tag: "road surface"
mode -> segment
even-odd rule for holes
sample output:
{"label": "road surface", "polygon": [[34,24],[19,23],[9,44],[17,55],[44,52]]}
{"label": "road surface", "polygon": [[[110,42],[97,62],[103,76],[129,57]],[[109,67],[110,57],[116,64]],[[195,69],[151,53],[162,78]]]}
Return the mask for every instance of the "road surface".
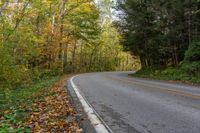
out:
{"label": "road surface", "polygon": [[159,81],[146,80],[142,79],[134,78],[128,76],[129,72],[109,72],[105,73],[98,73],[82,74],[74,78],[73,81],[80,90],[81,92],[93,107],[100,116],[113,131],[115,133],[200,133],[200,87],[197,87],[179,84],[167,83]]}

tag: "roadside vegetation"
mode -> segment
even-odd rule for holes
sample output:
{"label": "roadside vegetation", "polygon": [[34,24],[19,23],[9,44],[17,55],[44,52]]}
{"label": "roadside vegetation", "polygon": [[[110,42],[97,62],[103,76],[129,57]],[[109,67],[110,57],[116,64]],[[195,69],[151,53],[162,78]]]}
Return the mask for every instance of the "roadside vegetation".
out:
{"label": "roadside vegetation", "polygon": [[143,69],[138,71],[136,74],[132,74],[131,76],[138,77],[155,79],[166,80],[181,81],[187,83],[200,83],[200,57],[200,42],[196,42],[192,44],[191,45],[187,51],[186,50],[184,61],[177,67],[160,68],[159,66],[155,66],[144,68]]}
{"label": "roadside vegetation", "polygon": [[124,0],[117,3],[118,7],[120,20],[117,23],[123,36],[123,40],[122,42],[124,45],[126,50],[131,51],[131,54],[138,57],[141,63],[141,70],[132,76],[139,77],[152,78],[154,79],[171,80],[194,83],[200,83],[200,2],[195,0],[172,1],[144,0]]}
{"label": "roadside vegetation", "polygon": [[127,70],[127,68],[133,66],[133,57],[128,53],[124,52],[120,42],[121,36],[112,22],[111,7],[112,4],[110,0],[103,0],[95,3],[93,0],[80,0],[76,1],[72,0],[64,1],[66,0],[53,0],[47,1],[37,0],[33,1],[29,0],[18,0],[14,1],[10,0],[0,1],[0,80],[0,88],[3,92],[8,89],[14,89],[30,83],[41,74],[45,73],[46,71],[59,74],[62,73],[66,73],[87,72],[96,71]]}
{"label": "roadside vegetation", "polygon": [[32,84],[13,90],[9,90],[9,92],[4,96],[1,95],[0,108],[0,133],[6,133],[41,132],[81,132],[81,130],[75,118],[74,120],[67,121],[67,117],[75,117],[76,112],[72,107],[69,102],[69,98],[66,92],[63,88],[63,80],[60,80],[61,76],[52,76],[47,75],[41,79],[36,81]]}
{"label": "roadside vegetation", "polygon": [[[66,123],[63,119],[75,113],[68,102],[67,94],[65,94],[63,89],[54,84],[61,79],[61,75],[72,73],[99,71],[124,70],[132,69],[133,66],[137,67],[139,65],[134,65],[133,57],[128,53],[123,51],[123,48],[120,44],[121,36],[117,29],[112,22],[112,17],[111,8],[112,2],[109,0],[96,1],[90,0],[2,0],[0,3],[0,132],[65,132],[63,131],[80,132],[76,123]],[[68,104],[64,104],[65,100]]]}

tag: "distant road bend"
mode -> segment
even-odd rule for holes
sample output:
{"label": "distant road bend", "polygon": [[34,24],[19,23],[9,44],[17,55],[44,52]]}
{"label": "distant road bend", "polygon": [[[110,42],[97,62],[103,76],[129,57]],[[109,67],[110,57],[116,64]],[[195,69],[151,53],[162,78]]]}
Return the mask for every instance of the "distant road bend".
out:
{"label": "distant road bend", "polygon": [[200,133],[200,87],[197,87],[179,84],[160,82],[162,81],[143,80],[145,79],[132,78],[128,76],[129,72],[108,72],[106,73],[95,73],[83,74],[79,75],[73,79],[74,84],[78,87],[81,92],[97,112],[100,116],[113,131],[115,133]]}

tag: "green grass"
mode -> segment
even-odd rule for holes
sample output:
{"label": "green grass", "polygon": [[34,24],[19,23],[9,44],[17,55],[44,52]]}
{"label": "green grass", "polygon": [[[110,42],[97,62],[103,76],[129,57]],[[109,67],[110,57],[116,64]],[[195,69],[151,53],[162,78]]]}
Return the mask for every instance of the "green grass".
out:
{"label": "green grass", "polygon": [[163,80],[172,80],[189,83],[196,84],[200,84],[200,42],[198,39],[191,44],[185,54],[184,60],[180,62],[179,67],[175,68],[169,68],[161,69],[161,66],[144,68],[131,76],[137,77],[154,79]]}
{"label": "green grass", "polygon": [[130,74],[130,76],[144,78],[154,79],[161,80],[175,81],[187,83],[192,84],[199,84],[200,82],[200,78],[198,76],[189,74],[189,73],[180,68],[170,68],[162,69],[154,67],[152,67],[148,68],[142,69],[137,72],[134,74]]}
{"label": "green grass", "polygon": [[29,107],[31,111],[32,110],[31,107],[32,104],[37,97],[37,101],[38,99],[38,95],[36,94],[43,94],[48,91],[48,88],[53,84],[60,79],[60,76],[48,76],[50,77],[45,77],[42,79],[34,81],[33,83],[22,87],[10,90],[5,90],[4,92],[6,93],[1,93],[0,102],[0,113],[1,111],[0,118],[0,133],[5,133],[10,132],[14,133],[29,132],[29,128],[26,127],[24,123],[27,117],[28,117]]}

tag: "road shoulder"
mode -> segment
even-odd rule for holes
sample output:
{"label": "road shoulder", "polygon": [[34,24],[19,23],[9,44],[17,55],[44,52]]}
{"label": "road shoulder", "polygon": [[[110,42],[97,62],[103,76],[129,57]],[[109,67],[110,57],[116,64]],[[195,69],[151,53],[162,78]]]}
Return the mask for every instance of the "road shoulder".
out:
{"label": "road shoulder", "polygon": [[66,91],[67,91],[70,96],[70,102],[71,104],[75,109],[77,113],[76,118],[80,125],[83,130],[83,133],[92,133],[96,132],[94,128],[91,124],[89,119],[88,119],[87,115],[84,110],[81,104],[81,103],[78,98],[73,88],[72,87],[72,86],[69,79],[67,79],[66,78],[64,87]]}

